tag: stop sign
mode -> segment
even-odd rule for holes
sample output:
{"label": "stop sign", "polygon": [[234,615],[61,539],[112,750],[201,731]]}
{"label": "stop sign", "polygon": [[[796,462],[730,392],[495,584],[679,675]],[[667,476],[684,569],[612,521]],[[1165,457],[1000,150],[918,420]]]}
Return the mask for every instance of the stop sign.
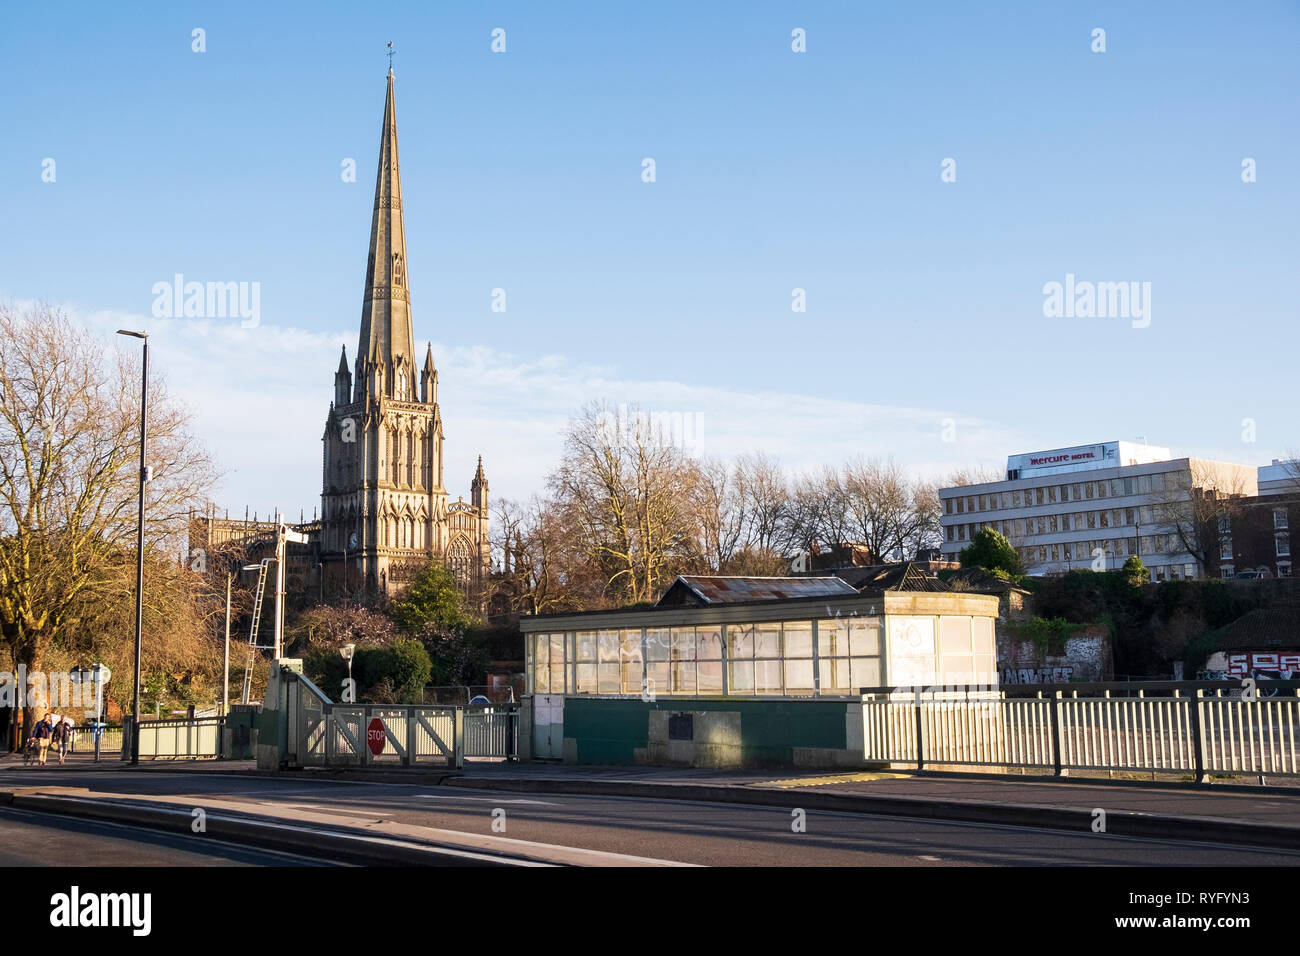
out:
{"label": "stop sign", "polygon": [[375,717],[369,722],[367,730],[367,744],[370,751],[373,755],[378,756],[383,752],[386,742],[386,733],[382,719]]}

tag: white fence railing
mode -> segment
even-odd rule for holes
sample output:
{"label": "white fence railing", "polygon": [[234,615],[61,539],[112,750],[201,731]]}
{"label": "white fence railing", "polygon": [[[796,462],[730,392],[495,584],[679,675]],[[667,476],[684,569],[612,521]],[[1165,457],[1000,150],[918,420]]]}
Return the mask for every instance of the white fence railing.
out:
{"label": "white fence railing", "polygon": [[1032,696],[986,688],[872,688],[863,691],[864,748],[866,760],[924,767],[928,764],[1047,768],[1060,775],[1071,769],[1177,772],[1194,774],[1199,781],[1209,774],[1300,775],[1300,681],[1259,682],[1228,690],[1221,682],[1157,682],[1077,685],[1039,690]]}

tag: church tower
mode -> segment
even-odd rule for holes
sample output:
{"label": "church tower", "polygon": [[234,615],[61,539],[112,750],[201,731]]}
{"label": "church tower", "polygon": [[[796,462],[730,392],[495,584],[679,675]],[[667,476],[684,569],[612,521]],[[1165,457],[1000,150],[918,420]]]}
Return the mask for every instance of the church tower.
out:
{"label": "church tower", "polygon": [[358,345],[353,371],[349,372],[345,349],[335,376],[334,395],[324,432],[321,561],[338,565],[331,577],[352,591],[399,593],[415,572],[432,560],[447,564],[465,589],[476,592],[486,580],[489,566],[487,487],[481,461],[471,485],[471,503],[450,503],[443,472],[444,429],[437,399],[438,376],[429,345],[421,369],[417,368],[410,303],[394,94],[394,73],[389,68]]}

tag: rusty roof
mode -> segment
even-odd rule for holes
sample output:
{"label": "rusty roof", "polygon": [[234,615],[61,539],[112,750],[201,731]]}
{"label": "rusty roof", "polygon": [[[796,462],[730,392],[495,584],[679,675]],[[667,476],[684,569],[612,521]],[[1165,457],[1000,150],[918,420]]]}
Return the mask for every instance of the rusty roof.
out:
{"label": "rusty roof", "polygon": [[709,605],[853,595],[857,593],[855,588],[836,577],[745,577],[680,575],[667,590],[655,607],[664,607],[686,605]]}

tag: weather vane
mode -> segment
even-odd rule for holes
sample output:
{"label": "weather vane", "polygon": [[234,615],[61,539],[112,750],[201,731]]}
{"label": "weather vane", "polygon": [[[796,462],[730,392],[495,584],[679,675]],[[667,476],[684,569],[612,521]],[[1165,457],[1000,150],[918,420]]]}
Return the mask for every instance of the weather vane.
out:
{"label": "weather vane", "polygon": [[388,56],[390,63],[390,72],[392,69],[392,58],[396,52],[393,48],[393,42],[390,40],[387,44],[388,50],[387,56]]}

